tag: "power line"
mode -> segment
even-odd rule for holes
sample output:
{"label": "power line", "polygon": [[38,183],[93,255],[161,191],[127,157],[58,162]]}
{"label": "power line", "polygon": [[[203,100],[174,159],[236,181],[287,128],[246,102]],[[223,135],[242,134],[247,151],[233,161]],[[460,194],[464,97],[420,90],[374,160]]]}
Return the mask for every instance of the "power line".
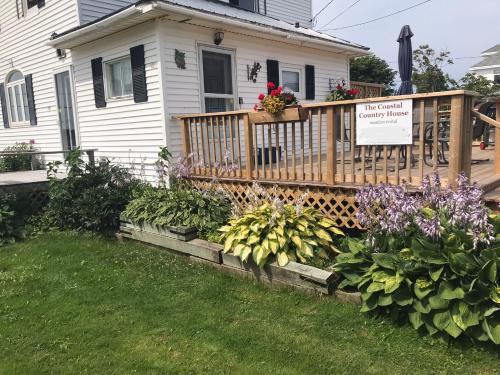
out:
{"label": "power line", "polygon": [[371,23],[380,20],[387,18],[392,16],[406,11],[412,9],[429,2],[433,0],[426,0],[421,2],[407,8],[388,14],[384,16],[373,19],[360,23],[336,28],[328,29],[323,29],[319,31],[331,31],[345,29],[359,26]]}
{"label": "power line", "polygon": [[326,9],[329,5],[334,1],[336,0],[330,0],[323,8],[312,17],[312,21],[313,20]]}
{"label": "power line", "polygon": [[350,9],[355,6],[355,5],[361,1],[362,0],[358,0],[356,1],[346,8],[336,16],[327,23],[320,28],[322,29],[329,25],[345,13]]}

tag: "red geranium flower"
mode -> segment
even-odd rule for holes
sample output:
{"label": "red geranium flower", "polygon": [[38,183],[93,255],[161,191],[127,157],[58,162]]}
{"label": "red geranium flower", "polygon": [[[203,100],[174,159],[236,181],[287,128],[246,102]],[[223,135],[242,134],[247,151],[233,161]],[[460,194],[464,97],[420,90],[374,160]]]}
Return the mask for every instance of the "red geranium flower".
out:
{"label": "red geranium flower", "polygon": [[281,93],[283,89],[282,85],[281,87],[280,85],[277,89],[278,93]]}
{"label": "red geranium flower", "polygon": [[343,89],[342,85],[338,84],[336,88],[338,89],[336,90],[342,90]]}
{"label": "red geranium flower", "polygon": [[259,107],[256,103],[254,106],[254,110],[256,111],[260,108]]}
{"label": "red geranium flower", "polygon": [[261,94],[259,94],[258,98],[261,102],[265,97],[265,96],[262,92]]}
{"label": "red geranium flower", "polygon": [[275,89],[271,91],[270,95],[274,97],[276,97],[281,93],[277,90]]}
{"label": "red geranium flower", "polygon": [[271,90],[275,89],[275,84],[272,82],[270,82],[267,84],[267,88]]}

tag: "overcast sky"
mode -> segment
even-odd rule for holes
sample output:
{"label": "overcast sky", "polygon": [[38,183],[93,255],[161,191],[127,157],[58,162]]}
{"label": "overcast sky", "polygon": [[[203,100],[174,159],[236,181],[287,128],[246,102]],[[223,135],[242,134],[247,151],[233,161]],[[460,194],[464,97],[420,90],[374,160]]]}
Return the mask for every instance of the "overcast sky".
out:
{"label": "overcast sky", "polygon": [[[396,40],[402,25],[409,24],[415,35],[412,40],[414,49],[421,44],[428,44],[436,50],[447,50],[451,52],[451,57],[455,59],[455,64],[447,68],[448,73],[454,78],[461,78],[466,72],[469,67],[480,60],[480,58],[462,58],[465,57],[478,56],[480,52],[500,43],[500,0],[433,0],[415,8],[393,16],[361,26],[337,30],[325,31],[331,34],[370,47],[372,52],[386,60],[397,71],[397,56],[398,48]],[[361,0],[327,27],[333,29],[360,23],[389,14],[419,3],[424,0]],[[316,29],[320,28],[357,0],[334,0],[317,18]],[[313,14],[315,14],[331,0],[313,0]]]}

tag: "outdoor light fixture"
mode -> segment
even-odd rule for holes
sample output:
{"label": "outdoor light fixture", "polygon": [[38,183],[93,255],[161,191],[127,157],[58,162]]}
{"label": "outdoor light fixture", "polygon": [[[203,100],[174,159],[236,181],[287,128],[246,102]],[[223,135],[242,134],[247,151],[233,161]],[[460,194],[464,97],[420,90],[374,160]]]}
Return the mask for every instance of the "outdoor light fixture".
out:
{"label": "outdoor light fixture", "polygon": [[224,38],[224,32],[220,31],[216,31],[214,35],[214,42],[216,45],[220,45],[222,42]]}

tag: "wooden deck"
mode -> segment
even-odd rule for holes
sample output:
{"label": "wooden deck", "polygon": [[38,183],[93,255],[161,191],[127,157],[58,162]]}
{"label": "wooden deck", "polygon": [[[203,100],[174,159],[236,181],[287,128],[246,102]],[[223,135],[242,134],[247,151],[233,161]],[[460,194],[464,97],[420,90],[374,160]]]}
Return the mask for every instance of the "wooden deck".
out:
{"label": "wooden deck", "polygon": [[27,184],[40,183],[48,182],[46,170],[36,170],[34,171],[28,171],[12,172],[0,173],[0,187],[5,186],[14,186]]}

